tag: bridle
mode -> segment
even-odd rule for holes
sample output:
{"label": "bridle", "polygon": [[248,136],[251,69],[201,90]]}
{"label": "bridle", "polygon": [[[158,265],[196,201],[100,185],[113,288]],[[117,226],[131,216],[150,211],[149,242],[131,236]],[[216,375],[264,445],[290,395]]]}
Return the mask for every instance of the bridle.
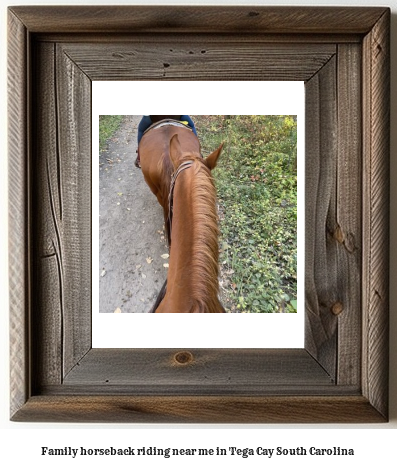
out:
{"label": "bridle", "polygon": [[188,160],[180,164],[176,170],[171,176],[171,180],[168,201],[168,215],[169,235],[168,239],[170,244],[171,241],[171,234],[173,214],[173,201],[175,184],[178,176],[185,170],[192,167],[194,160]]}

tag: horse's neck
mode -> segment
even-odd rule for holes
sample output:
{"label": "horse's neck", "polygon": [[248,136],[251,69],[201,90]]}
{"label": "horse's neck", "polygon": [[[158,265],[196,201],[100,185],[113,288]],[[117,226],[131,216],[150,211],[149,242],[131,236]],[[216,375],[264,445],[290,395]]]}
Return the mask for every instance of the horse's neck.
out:
{"label": "horse's neck", "polygon": [[203,169],[197,172],[197,168],[193,167],[182,172],[175,184],[170,259],[167,292],[164,302],[163,308],[169,312],[197,312],[204,309],[210,312],[219,312],[221,308],[217,297],[218,291],[218,234],[215,204],[215,190],[209,177]]}

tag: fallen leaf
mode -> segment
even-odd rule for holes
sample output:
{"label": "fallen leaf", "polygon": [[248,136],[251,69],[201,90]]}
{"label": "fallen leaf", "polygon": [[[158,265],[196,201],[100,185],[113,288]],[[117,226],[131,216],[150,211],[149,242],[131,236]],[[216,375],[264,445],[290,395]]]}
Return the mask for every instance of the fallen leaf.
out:
{"label": "fallen leaf", "polygon": [[114,312],[115,313],[121,313],[121,309],[118,307],[117,307]]}
{"label": "fallen leaf", "polygon": [[116,194],[119,196],[122,196],[123,194],[124,193],[120,192]]}
{"label": "fallen leaf", "polygon": [[164,268],[168,268],[169,266],[169,264],[168,263],[164,263],[163,266]]}
{"label": "fallen leaf", "polygon": [[147,276],[146,275],[142,273],[142,278],[145,279],[146,279]]}
{"label": "fallen leaf", "polygon": [[138,265],[136,265],[136,269],[142,268],[140,267],[143,265],[140,264]]}
{"label": "fallen leaf", "polygon": [[147,257],[149,258],[146,258],[147,263],[150,264],[151,264],[153,260],[151,257]]}
{"label": "fallen leaf", "polygon": [[170,258],[169,257],[169,254],[167,253],[164,254],[163,255],[162,253],[161,258],[166,259]]}
{"label": "fallen leaf", "polygon": [[101,277],[104,277],[106,273],[106,271],[104,268],[101,273]]}

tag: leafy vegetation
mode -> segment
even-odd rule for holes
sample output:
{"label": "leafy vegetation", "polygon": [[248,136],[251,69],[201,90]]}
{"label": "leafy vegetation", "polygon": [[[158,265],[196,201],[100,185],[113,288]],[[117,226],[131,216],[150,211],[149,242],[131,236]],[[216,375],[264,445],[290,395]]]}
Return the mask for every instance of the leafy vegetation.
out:
{"label": "leafy vegetation", "polygon": [[113,135],[119,127],[122,121],[123,117],[122,115],[100,115],[99,118],[99,151],[101,152],[105,150],[107,144],[107,140],[113,136]]}
{"label": "leafy vegetation", "polygon": [[295,116],[258,116],[237,115],[229,116],[193,116],[205,156],[224,141],[223,154],[214,173],[218,194],[221,236],[220,244],[221,292],[222,301],[229,312],[296,312],[297,284],[297,177],[296,168],[297,146],[297,125]]}

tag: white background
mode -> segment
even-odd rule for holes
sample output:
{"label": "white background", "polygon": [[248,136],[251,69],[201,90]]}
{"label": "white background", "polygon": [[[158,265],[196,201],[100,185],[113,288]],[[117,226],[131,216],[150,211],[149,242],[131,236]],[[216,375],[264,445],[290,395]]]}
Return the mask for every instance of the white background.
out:
{"label": "white background", "polygon": [[[93,248],[92,252],[93,266],[93,330],[93,348],[175,348],[183,340],[185,347],[194,348],[303,348],[304,342],[304,169],[304,82],[251,82],[247,88],[246,82],[231,81],[213,82],[202,81],[194,82],[169,81],[163,82],[108,82],[98,81],[92,83],[93,113],[92,137],[93,145]],[[138,115],[147,113],[147,96],[151,96],[150,103],[156,107],[150,110],[151,114],[163,115],[186,107],[185,99],[187,91],[194,90],[189,99],[189,115],[213,114],[266,115],[296,115],[298,119],[298,305],[298,314],[212,314],[202,315],[198,324],[194,315],[185,315],[183,325],[179,321],[179,314],[155,314],[99,313],[98,275],[99,271],[99,183],[98,160],[94,157],[99,155],[99,133],[98,124],[100,115]],[[124,98],[134,96],[133,102]],[[169,328],[178,324],[178,329]]]}
{"label": "white background", "polygon": [[[1,224],[0,253],[1,258],[0,303],[0,345],[1,351],[0,430],[2,435],[0,459],[3,468],[53,470],[85,469],[89,466],[103,469],[117,466],[117,470],[150,469],[159,465],[164,469],[201,469],[205,466],[211,469],[219,469],[219,465],[255,470],[272,469],[282,470],[303,466],[309,470],[361,469],[370,470],[383,468],[392,469],[396,466],[395,445],[397,441],[397,308],[397,293],[396,286],[397,258],[395,242],[397,234],[397,209],[396,205],[397,189],[397,169],[396,160],[392,158],[391,165],[391,299],[390,422],[385,425],[303,425],[276,426],[268,425],[246,426],[173,426],[77,424],[17,424],[8,421],[8,292],[6,268],[7,262],[7,218],[6,107],[6,57],[5,53],[6,37],[6,6],[14,4],[82,4],[81,0],[61,2],[55,0],[30,2],[2,2],[0,30],[1,38],[1,123],[0,194],[1,198],[0,215]],[[129,458],[98,458],[82,459],[40,457],[41,446],[104,447],[145,446],[170,447],[205,447],[209,448],[234,446],[245,447],[283,447],[314,446],[327,448],[333,445],[356,449],[354,458],[332,457],[314,457],[268,458],[258,457],[245,459],[229,457],[225,458],[156,458],[133,461]],[[391,143],[391,155],[395,157],[397,150],[396,90],[397,84],[396,68],[397,56],[397,0],[340,0],[336,3],[321,0],[301,2],[300,5],[345,5],[390,6],[392,10],[392,91],[391,112],[392,120]],[[263,5],[267,2],[246,2],[220,1],[216,2],[207,1],[183,2],[157,1],[157,4],[180,4]],[[287,5],[294,2],[271,0],[273,5]],[[109,4],[109,0],[92,2],[85,0],[85,4]],[[150,4],[154,3],[141,0],[135,4]],[[119,1],[118,3],[131,4],[135,3]]]}

